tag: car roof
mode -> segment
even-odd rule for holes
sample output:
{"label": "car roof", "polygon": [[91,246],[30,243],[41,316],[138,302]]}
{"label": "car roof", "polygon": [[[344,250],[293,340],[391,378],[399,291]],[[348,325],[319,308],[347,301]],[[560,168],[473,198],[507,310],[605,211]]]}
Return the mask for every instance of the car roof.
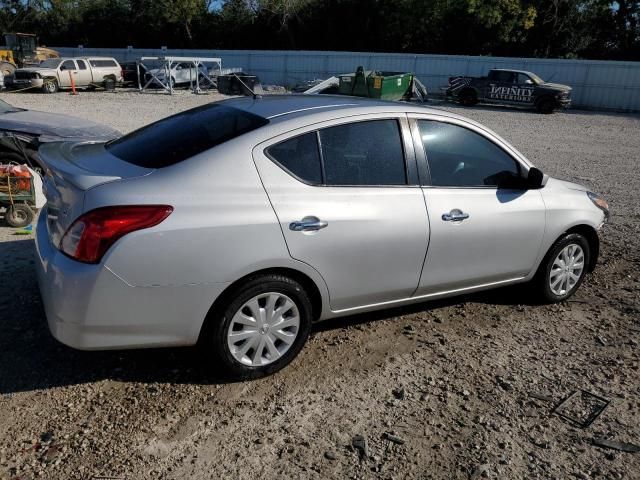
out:
{"label": "car roof", "polygon": [[357,110],[364,112],[415,112],[441,114],[453,117],[458,116],[445,111],[406,102],[385,101],[365,98],[339,95],[295,94],[274,94],[255,98],[249,97],[238,97],[219,102],[228,106],[243,110],[270,120],[281,120],[309,116],[324,112],[340,110],[342,111]]}
{"label": "car roof", "polygon": [[527,74],[525,75],[530,75],[533,73],[529,71],[528,71],[512,69],[503,69],[493,68],[492,71],[504,71],[509,72]]}

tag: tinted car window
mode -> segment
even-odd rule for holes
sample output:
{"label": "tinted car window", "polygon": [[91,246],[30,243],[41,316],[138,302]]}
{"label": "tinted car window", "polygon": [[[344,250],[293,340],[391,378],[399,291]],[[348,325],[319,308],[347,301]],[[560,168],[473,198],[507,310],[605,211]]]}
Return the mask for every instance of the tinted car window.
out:
{"label": "tinted car window", "polygon": [[532,84],[534,83],[529,76],[521,73],[519,73],[517,77],[517,83],[522,85],[527,84]]}
{"label": "tinted car window", "polygon": [[515,75],[511,72],[503,71],[496,71],[492,79],[499,82],[513,83]]}
{"label": "tinted car window", "polygon": [[419,129],[427,156],[431,178],[431,184],[435,186],[454,187],[497,186],[519,176],[520,172],[519,165],[514,159],[498,146],[484,137],[466,128],[455,125],[434,121],[419,121]]}
{"label": "tinted car window", "polygon": [[86,63],[82,60],[78,60],[77,63],[80,70],[86,70],[87,68]]}
{"label": "tinted car window", "polygon": [[75,70],[76,68],[75,62],[72,60],[66,60],[60,65],[61,70]]}
{"label": "tinted car window", "polygon": [[315,184],[322,184],[322,178],[321,163],[316,132],[312,132],[285,141],[267,148],[267,155],[278,163],[285,169],[304,182]]}
{"label": "tinted car window", "polygon": [[328,185],[402,185],[407,183],[406,177],[404,156],[398,123],[394,120],[378,120],[352,123],[324,129],[320,131],[321,146],[325,177],[324,183]]}
{"label": "tinted car window", "polygon": [[217,104],[209,104],[174,115],[149,125],[108,143],[106,147],[111,154],[129,163],[148,168],[160,168],[175,164],[241,135],[265,125],[269,122],[267,119],[241,110]]}
{"label": "tinted car window", "polygon": [[105,67],[117,67],[116,61],[112,60],[104,60],[90,59],[89,61],[92,67],[96,68]]}

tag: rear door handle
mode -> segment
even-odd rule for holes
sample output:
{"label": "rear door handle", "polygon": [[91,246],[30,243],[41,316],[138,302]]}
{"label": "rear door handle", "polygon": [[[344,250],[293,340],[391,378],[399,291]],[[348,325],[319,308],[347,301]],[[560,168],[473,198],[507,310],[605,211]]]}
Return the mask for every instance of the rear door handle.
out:
{"label": "rear door handle", "polygon": [[299,221],[294,221],[289,224],[289,229],[293,231],[317,231],[324,228],[328,226],[328,222],[320,220],[319,218],[312,216],[308,216]]}
{"label": "rear door handle", "polygon": [[442,220],[445,221],[460,222],[464,220],[469,218],[469,214],[465,213],[458,209],[454,209],[447,213],[442,214]]}

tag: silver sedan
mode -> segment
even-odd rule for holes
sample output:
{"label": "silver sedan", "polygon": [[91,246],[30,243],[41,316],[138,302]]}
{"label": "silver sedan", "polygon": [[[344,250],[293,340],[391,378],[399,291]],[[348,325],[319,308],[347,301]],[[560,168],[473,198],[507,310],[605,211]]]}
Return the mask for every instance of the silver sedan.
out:
{"label": "silver sedan", "polygon": [[411,105],[332,96],[272,96],[257,99],[240,98],[206,105],[162,120],[108,143],[70,142],[42,146],[39,155],[47,167],[45,186],[48,204],[40,215],[37,229],[38,277],[50,329],[58,340],[78,349],[112,349],[200,344],[212,359],[235,376],[246,378],[272,373],[288,364],[301,350],[315,321],[529,281],[531,291],[547,302],[560,302],[571,296],[598,260],[598,231],[609,216],[607,201],[581,186],[546,176],[503,139],[481,125],[448,112]]}

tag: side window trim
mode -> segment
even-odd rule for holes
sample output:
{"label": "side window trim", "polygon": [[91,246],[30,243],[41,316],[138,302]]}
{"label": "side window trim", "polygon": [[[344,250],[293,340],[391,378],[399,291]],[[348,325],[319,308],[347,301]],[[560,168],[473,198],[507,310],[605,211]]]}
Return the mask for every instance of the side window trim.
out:
{"label": "side window trim", "polygon": [[[299,133],[290,136],[286,134],[280,135],[262,144],[261,150],[263,155],[269,159],[288,174],[298,181],[306,185],[316,187],[329,187],[336,188],[340,187],[355,188],[395,188],[420,187],[419,169],[415,147],[412,143],[412,135],[410,129],[409,120],[406,114],[399,113],[391,116],[383,116],[372,118],[365,118],[337,123],[323,124],[309,130],[304,129]],[[397,123],[400,142],[403,153],[403,157],[405,173],[405,184],[365,185],[331,185],[326,183],[324,160],[320,130],[350,124],[378,120],[393,120]],[[310,133],[315,133],[320,160],[322,183],[314,183],[301,178],[274,158],[267,150],[276,145]]]}
{"label": "side window trim", "polygon": [[434,121],[453,125],[468,129],[484,138],[492,143],[501,150],[516,163],[519,170],[522,174],[526,173],[531,167],[524,162],[502,144],[481,130],[465,122],[448,117],[442,117],[434,115],[410,115],[409,119],[411,126],[411,130],[414,140],[414,144],[417,152],[421,152],[417,156],[419,164],[419,171],[423,173],[420,178],[422,187],[429,188],[454,189],[497,189],[497,186],[486,186],[482,185],[474,186],[438,186],[432,184],[429,169],[426,151],[420,135],[418,124],[419,120]]}

